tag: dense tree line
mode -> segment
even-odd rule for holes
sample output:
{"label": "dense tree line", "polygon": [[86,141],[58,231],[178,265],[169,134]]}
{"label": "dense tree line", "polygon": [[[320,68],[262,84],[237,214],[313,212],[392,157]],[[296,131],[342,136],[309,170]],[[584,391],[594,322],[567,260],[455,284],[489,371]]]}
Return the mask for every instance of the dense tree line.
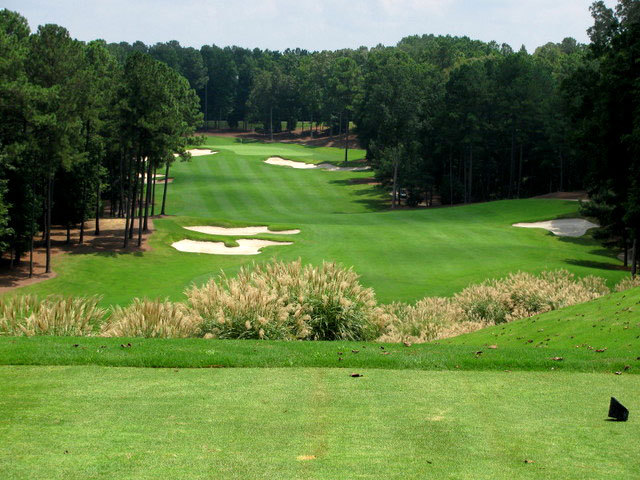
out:
{"label": "dense tree line", "polygon": [[47,253],[46,272],[50,272],[51,225],[66,225],[69,240],[71,228],[80,225],[80,242],[84,241],[84,220],[95,218],[95,235],[100,233],[99,219],[107,203],[111,215],[125,217],[127,226],[123,241],[125,247],[134,236],[137,218],[138,244],[149,215],[154,213],[152,194],[156,169],[169,166],[177,153],[186,159],[185,146],[201,119],[198,98],[186,79],[165,63],[154,60],[148,53],[133,52],[121,64],[100,40],[85,44],[72,39],[66,29],[56,25],[44,25],[32,34],[25,18],[14,12],[2,10],[0,14],[0,253],[8,252],[12,263],[18,261],[28,252],[32,253],[34,237],[41,230]]}
{"label": "dense tree line", "polygon": [[600,1],[594,3],[590,9],[596,22],[589,32],[592,42],[590,46],[587,59],[566,83],[566,88],[577,147],[588,168],[587,182],[593,201],[585,205],[583,209],[585,214],[597,217],[603,227],[598,233],[606,244],[623,248],[625,265],[631,263],[632,275],[636,275],[640,259],[638,255],[638,244],[640,238],[640,3],[636,0],[620,0],[615,9],[608,8]]}

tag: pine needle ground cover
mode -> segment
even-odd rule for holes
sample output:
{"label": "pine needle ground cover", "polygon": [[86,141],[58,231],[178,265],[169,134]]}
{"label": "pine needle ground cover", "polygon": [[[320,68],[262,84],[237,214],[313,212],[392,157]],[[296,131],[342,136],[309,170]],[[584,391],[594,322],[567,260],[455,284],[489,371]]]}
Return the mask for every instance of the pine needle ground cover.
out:
{"label": "pine needle ground cover", "polygon": [[[289,144],[240,143],[230,138],[208,137],[205,142],[219,154],[193,158],[189,163],[175,163],[169,175],[175,179],[169,186],[168,217],[154,220],[156,231],[150,239],[151,251],[125,255],[105,252],[88,255],[68,254],[56,258],[54,264],[57,278],[21,289],[20,293],[83,295],[103,294],[103,305],[127,304],[135,297],[166,298],[182,302],[184,289],[193,283],[202,284],[222,269],[231,276],[242,266],[275,258],[286,261],[301,259],[305,263],[321,264],[323,260],[332,260],[355,268],[365,286],[373,287],[380,302],[413,301],[431,295],[449,296],[471,284],[521,270],[534,273],[563,268],[579,275],[596,275],[606,278],[611,286],[625,275],[614,253],[603,249],[589,235],[579,238],[559,238],[545,231],[514,228],[513,223],[530,222],[577,215],[577,202],[543,199],[501,201],[453,208],[389,211],[387,194],[367,181],[373,173],[301,170],[265,164],[264,159],[274,156],[310,163],[343,163],[344,151],[332,148],[315,148]],[[213,236],[185,230],[183,226],[220,225],[226,226],[267,225],[275,229],[300,228],[299,235],[263,234],[251,238],[295,242],[289,246],[268,247],[258,256],[223,256],[177,252],[170,244],[179,240],[223,241],[232,246],[238,237]],[[364,157],[364,151],[352,150],[349,162],[356,163]]]}

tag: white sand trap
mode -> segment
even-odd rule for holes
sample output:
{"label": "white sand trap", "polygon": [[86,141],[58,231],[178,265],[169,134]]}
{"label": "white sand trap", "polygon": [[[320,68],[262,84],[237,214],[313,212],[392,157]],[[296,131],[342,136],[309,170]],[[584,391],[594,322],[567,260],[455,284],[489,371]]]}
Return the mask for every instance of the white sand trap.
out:
{"label": "white sand trap", "polygon": [[185,239],[178,242],[173,243],[172,247],[182,252],[211,254],[216,255],[257,255],[261,253],[260,249],[270,246],[279,246],[292,245],[292,242],[277,242],[254,239],[240,239],[236,242],[240,245],[236,247],[228,247],[222,242],[212,242],[194,241]]}
{"label": "white sand trap", "polygon": [[213,226],[194,226],[190,227],[183,227],[188,230],[206,234],[215,235],[242,236],[250,236],[265,233],[289,235],[301,233],[298,229],[293,230],[273,231],[264,226],[229,228]]}
{"label": "white sand trap", "polygon": [[272,165],[285,166],[298,169],[314,169],[318,167],[314,164],[309,164],[302,162],[287,160],[280,157],[270,157],[264,162]]}
{"label": "white sand trap", "polygon": [[[217,154],[218,152],[210,150],[211,149],[191,149],[186,151],[191,154],[192,157],[196,157]],[[174,153],[174,157],[179,157],[179,154]]]}
{"label": "white sand trap", "polygon": [[285,166],[298,169],[314,169],[319,168],[328,171],[361,171],[370,170],[369,166],[361,167],[339,167],[328,163],[312,164],[296,161],[287,160],[280,157],[271,157],[264,162],[272,165]]}
{"label": "white sand trap", "polygon": [[318,165],[318,167],[328,171],[364,171],[369,170],[372,168],[368,166],[360,167],[340,167],[330,164],[326,163],[322,163]]}
{"label": "white sand trap", "polygon": [[573,237],[578,237],[582,236],[590,229],[599,227],[600,226],[584,219],[574,218],[572,219],[560,219],[541,222],[529,223],[518,223],[513,225],[514,227],[531,228],[541,228],[549,231],[558,236]]}

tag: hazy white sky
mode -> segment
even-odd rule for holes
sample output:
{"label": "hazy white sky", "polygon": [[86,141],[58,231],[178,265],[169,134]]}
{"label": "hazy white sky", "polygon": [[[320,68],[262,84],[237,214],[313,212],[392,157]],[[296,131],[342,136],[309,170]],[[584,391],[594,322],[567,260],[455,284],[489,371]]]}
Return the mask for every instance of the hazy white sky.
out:
{"label": "hazy white sky", "polygon": [[[592,23],[588,8],[591,0],[241,0],[4,0],[0,6],[17,11],[27,18],[33,31],[41,24],[56,23],[69,29],[73,37],[83,40],[102,38],[109,42],[140,40],[149,44],[177,39],[182,45],[198,47],[209,44],[278,49],[301,47],[310,50],[353,48],[360,46],[393,45],[404,36],[429,33],[438,34],[465,35],[475,39],[509,44],[516,50],[523,44],[530,51],[549,41],[557,42],[568,36],[587,43],[586,30]],[[614,6],[616,0],[606,0],[607,5]]]}

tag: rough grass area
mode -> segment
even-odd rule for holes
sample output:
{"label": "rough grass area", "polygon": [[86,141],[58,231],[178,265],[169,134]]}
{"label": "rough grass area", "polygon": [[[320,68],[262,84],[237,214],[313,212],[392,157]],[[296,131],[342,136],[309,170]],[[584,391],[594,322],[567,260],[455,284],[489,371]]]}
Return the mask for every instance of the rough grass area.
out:
{"label": "rough grass area", "polygon": [[[493,326],[473,333],[441,341],[445,345],[469,345],[498,344],[505,347],[517,347],[532,350],[541,349],[546,350],[558,348],[572,350],[576,352],[587,351],[594,355],[604,355],[611,350],[628,351],[629,355],[640,359],[640,288],[629,290],[609,295],[587,303],[576,305],[530,318],[518,320],[506,325]],[[640,370],[640,361],[636,361],[637,366]],[[599,353],[595,350],[606,350]]]}
{"label": "rough grass area", "polygon": [[[103,305],[117,304],[126,305],[135,297],[166,298],[182,302],[184,289],[193,283],[202,284],[222,269],[232,277],[241,266],[276,258],[287,262],[301,258],[303,262],[318,265],[327,259],[355,268],[366,287],[373,287],[380,302],[405,301],[413,302],[426,296],[449,296],[472,284],[521,270],[533,273],[564,268],[580,276],[595,275],[607,278],[610,287],[625,275],[615,253],[604,249],[588,235],[580,238],[559,238],[541,229],[523,229],[512,227],[513,222],[530,222],[577,215],[577,202],[548,199],[512,200],[450,208],[388,211],[389,195],[363,180],[372,176],[372,172],[335,172],[293,169],[264,164],[266,157],[277,156],[308,162],[343,162],[343,150],[287,144],[240,143],[230,138],[207,137],[207,143],[219,154],[194,158],[188,163],[176,163],[170,172],[175,181],[169,186],[168,212],[172,216],[153,220],[156,230],[150,240],[151,251],[133,254],[103,252],[92,254],[68,254],[55,258],[54,269],[58,274],[57,278],[18,290],[22,293],[81,295],[104,294]],[[188,225],[218,225],[229,226],[266,225],[276,228],[301,228],[301,233],[294,236],[264,234],[252,238],[295,242],[292,246],[267,248],[258,256],[220,256],[177,252],[170,244],[181,239],[223,241],[231,247],[237,237],[211,236],[185,230]],[[365,152],[353,150],[351,160],[361,159]],[[160,201],[162,188],[156,192]]]}
{"label": "rough grass area", "polygon": [[502,370],[545,371],[558,370],[633,374],[640,372],[637,348],[628,347],[610,348],[601,354],[585,348],[532,348],[524,346],[489,348],[485,345],[460,345],[422,344],[406,347],[401,344],[387,344],[356,342],[299,342],[251,340],[155,339],[125,338],[16,337],[0,339],[0,365],[87,365],[180,368],[261,368],[300,367],[406,369],[421,370]]}
{"label": "rough grass area", "polygon": [[[422,479],[426,478],[485,479],[637,479],[640,463],[636,448],[640,424],[632,414],[640,409],[637,392],[640,387],[640,377],[570,373],[442,372],[359,370],[363,377],[353,378],[343,369],[267,369],[202,370],[81,367],[0,367],[0,439],[0,477],[4,479],[210,479]],[[606,422],[609,396],[615,395],[631,409],[632,417],[628,423]]]}

